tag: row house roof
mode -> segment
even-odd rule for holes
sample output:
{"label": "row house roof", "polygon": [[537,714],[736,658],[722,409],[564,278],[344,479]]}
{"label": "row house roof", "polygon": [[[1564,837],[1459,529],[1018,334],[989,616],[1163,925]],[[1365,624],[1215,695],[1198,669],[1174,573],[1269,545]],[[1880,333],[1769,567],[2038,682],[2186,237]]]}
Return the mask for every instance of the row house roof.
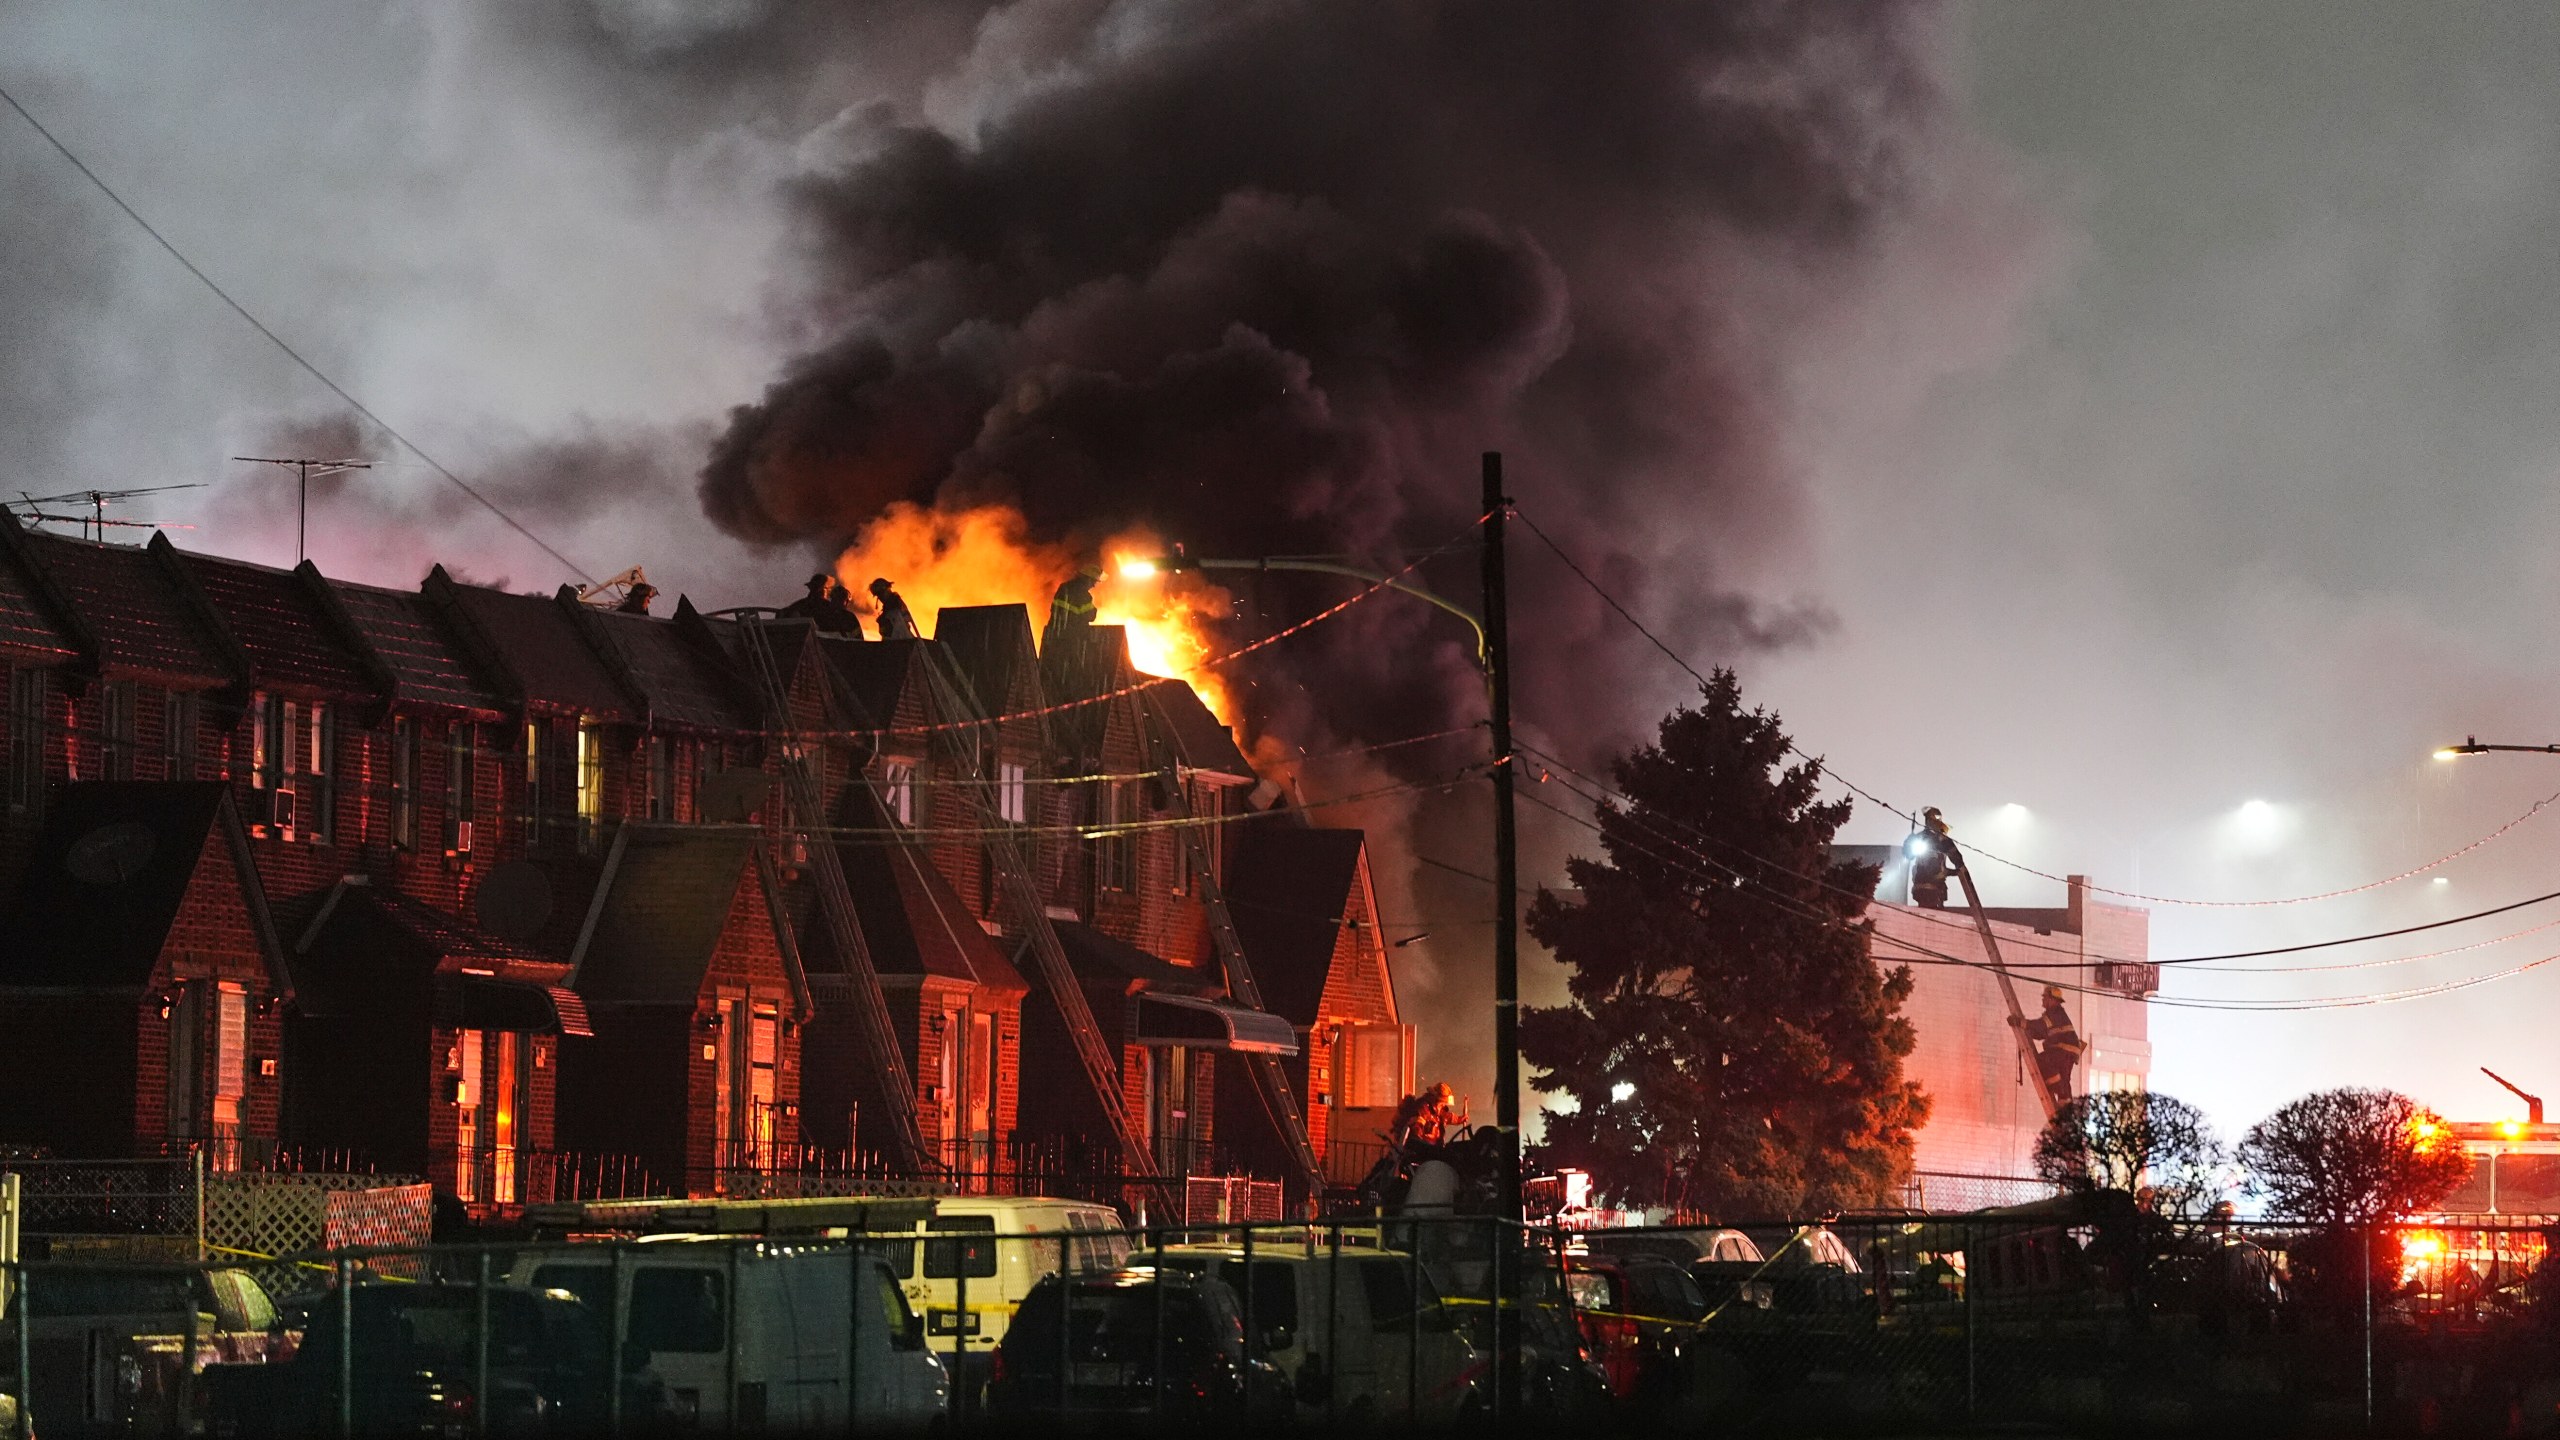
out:
{"label": "row house roof", "polygon": [[759,843],[760,831],[752,825],[687,825],[632,822],[618,828],[587,906],[572,958],[571,986],[590,1004],[690,1007],[700,994],[742,881],[752,879],[761,892],[778,941],[797,1010],[805,1017],[810,1007],[807,986],[787,919],[780,883]]}
{"label": "row house roof", "polygon": [[438,620],[429,601],[419,592],[332,581],[331,588],[357,630],[363,635],[391,677],[394,700],[404,704],[460,712],[486,721],[500,718],[506,707],[503,698],[476,672],[459,643]]}
{"label": "row house roof", "polygon": [[567,968],[559,959],[523,943],[500,938],[394,888],[374,886],[363,876],[348,876],[330,889],[294,947],[299,1011],[309,1016],[332,1017],[360,1014],[381,994],[388,964],[396,959],[440,977],[436,994],[441,1020],[467,1028],[538,1030],[585,1036],[593,1031],[582,999],[562,984]]}
{"label": "row house roof", "polygon": [[68,598],[32,555],[32,539],[12,515],[0,510],[0,651],[46,664],[77,662],[93,656],[97,643],[94,635],[86,632]]}
{"label": "row house roof", "polygon": [[249,682],[261,687],[327,696],[380,695],[387,679],[373,653],[350,623],[314,567],[306,562],[293,572],[184,552],[155,539],[183,586],[192,587],[207,612],[206,629],[219,631],[245,660]]}
{"label": "row house roof", "polygon": [[[919,975],[970,982],[989,992],[1027,994],[1029,987],[1023,976],[972,914],[953,885],[919,846],[892,841],[843,842],[835,848],[875,970],[888,975]],[[850,803],[857,827],[885,832],[891,821],[868,791],[856,791]],[[815,941],[809,959],[813,969],[839,974],[844,970],[825,926],[807,926]]]}
{"label": "row house roof", "polygon": [[215,854],[226,856],[263,959],[281,990],[287,977],[276,932],[228,784],[204,782],[88,782],[66,786],[46,818],[0,930],[0,986],[27,988],[120,989],[146,986],[200,867]]}
{"label": "row house roof", "polygon": [[440,564],[432,569],[423,588],[430,602],[506,698],[530,711],[588,716],[627,724],[639,718],[632,703],[556,598],[519,594],[457,583]]}
{"label": "row house roof", "polygon": [[686,628],[670,620],[598,610],[581,604],[572,594],[556,599],[561,612],[586,628],[593,647],[603,653],[652,723],[695,729],[755,728],[760,722],[760,709],[739,668],[721,654],[686,634]]}
{"label": "row house roof", "polygon": [[35,594],[51,589],[96,645],[91,660],[101,672],[148,678],[176,689],[207,689],[234,685],[244,681],[245,660],[206,607],[189,578],[170,561],[175,552],[161,536],[150,547],[128,547],[22,530],[13,535],[12,557],[23,569],[20,579]]}
{"label": "row house roof", "polygon": [[1316,1018],[1342,926],[1354,918],[1353,900],[1361,882],[1366,838],[1361,830],[1311,827],[1276,820],[1242,827],[1231,848],[1227,895],[1239,935],[1251,959],[1266,1008],[1305,1025]]}

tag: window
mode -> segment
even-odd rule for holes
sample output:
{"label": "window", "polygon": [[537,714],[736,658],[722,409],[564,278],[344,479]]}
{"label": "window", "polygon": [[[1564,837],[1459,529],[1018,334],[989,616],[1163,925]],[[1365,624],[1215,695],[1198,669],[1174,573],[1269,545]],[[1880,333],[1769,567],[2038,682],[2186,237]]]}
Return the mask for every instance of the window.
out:
{"label": "window", "polygon": [[392,843],[401,848],[415,848],[418,836],[418,723],[413,717],[395,717],[391,724],[389,770],[390,799],[389,814]]}
{"label": "window", "polygon": [[578,847],[581,853],[592,853],[596,846],[602,816],[603,776],[603,737],[596,727],[581,723],[576,732],[575,779]]}
{"label": "window", "polygon": [[1001,761],[998,767],[997,804],[999,818],[1008,823],[1027,824],[1027,768],[1021,764]]}
{"label": "window", "polygon": [[213,1119],[221,1134],[240,1124],[240,1103],[245,1091],[247,1032],[247,999],[244,986],[235,982],[219,982],[215,992],[216,1004],[213,1075]]}
{"label": "window", "polygon": [[1345,1027],[1336,1043],[1334,1061],[1337,1093],[1342,1105],[1352,1107],[1393,1107],[1409,1092],[1406,1070],[1410,1034],[1405,1027],[1389,1024]]}
{"label": "window", "polygon": [[630,1275],[631,1295],[628,1311],[628,1338],[634,1347],[652,1353],[711,1354],[728,1349],[724,1276],[708,1269],[651,1266],[638,1269]]}
{"label": "window", "polygon": [[181,984],[168,1007],[167,1132],[173,1138],[197,1138],[200,1129],[201,1069],[204,1020],[203,986],[201,982]]}
{"label": "window", "polygon": [[102,774],[108,780],[128,781],[134,778],[134,765],[137,742],[136,690],[133,681],[109,681],[102,687],[99,711]]}
{"label": "window", "polygon": [[928,1238],[924,1245],[924,1274],[927,1279],[951,1279],[963,1273],[973,1278],[990,1277],[997,1273],[997,1243],[992,1237],[996,1228],[993,1216],[938,1216],[927,1222]]}
{"label": "window", "polygon": [[1409,1324],[1415,1309],[1415,1299],[1406,1261],[1365,1257],[1358,1262],[1359,1273],[1373,1326],[1380,1333],[1402,1333]]}
{"label": "window", "polygon": [[647,786],[645,813],[647,819],[654,821],[672,821],[675,817],[675,778],[673,749],[666,737],[652,735],[645,741]]}
{"label": "window", "polygon": [[306,708],[294,758],[300,773],[295,820],[306,840],[321,844],[332,843],[334,835],[337,734],[335,710],[315,701]]}
{"label": "window", "polygon": [[890,759],[882,761],[879,791],[884,807],[898,825],[913,826],[917,767],[914,761],[906,759]]}
{"label": "window", "polygon": [[250,782],[255,790],[274,790],[280,786],[288,743],[283,737],[287,720],[287,706],[280,696],[258,693],[251,696],[251,737]]}
{"label": "window", "polygon": [[453,725],[448,734],[447,797],[444,847],[449,855],[464,848],[464,828],[476,822],[476,770],[479,750],[477,725],[465,722]]}
{"label": "window", "polygon": [[1136,834],[1120,829],[1137,818],[1136,783],[1127,781],[1103,781],[1091,787],[1095,793],[1095,828],[1098,832],[1092,841],[1095,886],[1100,890],[1129,890],[1135,873]]}
{"label": "window", "polygon": [[188,781],[196,778],[200,711],[200,698],[193,694],[170,692],[165,695],[162,743],[163,774],[166,779],[173,781]]}
{"label": "window", "polygon": [[466,1202],[479,1199],[479,1113],[482,1090],[483,1031],[475,1030],[458,1031],[447,1067],[454,1074],[450,1091],[455,1114],[455,1197]]}
{"label": "window", "polygon": [[44,783],[44,749],[46,698],[46,674],[30,667],[10,670],[9,681],[7,804],[12,811],[31,812],[41,808]]}
{"label": "window", "polygon": [[547,721],[539,719],[528,719],[523,730],[523,786],[521,819],[525,846],[537,849],[542,843],[542,825],[546,803],[544,765],[548,750]]}

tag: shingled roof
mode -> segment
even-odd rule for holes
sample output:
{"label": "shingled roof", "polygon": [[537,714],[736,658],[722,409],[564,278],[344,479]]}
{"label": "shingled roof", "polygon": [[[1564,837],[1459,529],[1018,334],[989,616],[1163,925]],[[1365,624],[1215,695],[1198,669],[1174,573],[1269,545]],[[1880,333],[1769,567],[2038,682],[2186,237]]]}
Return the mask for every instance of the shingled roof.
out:
{"label": "shingled roof", "polygon": [[466,652],[500,672],[491,677],[502,693],[532,709],[628,723],[637,719],[625,695],[570,615],[551,597],[522,595],[456,582],[439,566],[430,572],[423,593],[456,630]]}
{"label": "shingled roof", "polygon": [[330,584],[351,620],[395,679],[395,698],[403,703],[464,712],[482,719],[500,719],[507,707],[499,694],[474,670],[460,646],[437,618],[427,599],[420,593],[335,581]]}
{"label": "shingled roof", "polygon": [[229,663],[226,640],[209,631],[191,609],[191,603],[153,555],[144,549],[29,532],[26,551],[40,564],[100,643],[102,670],[140,675],[177,688],[208,688],[242,682]]}
{"label": "shingled roof", "polygon": [[603,649],[621,671],[624,684],[646,702],[652,723],[699,729],[755,728],[760,722],[761,700],[747,689],[739,672],[727,668],[680,632],[676,621],[587,608],[571,618],[584,622],[592,642]]}
{"label": "shingled roof", "polygon": [[1230,729],[1213,714],[1186,682],[1169,678],[1145,686],[1139,693],[1150,723],[1159,725],[1170,740],[1181,765],[1250,782],[1256,774],[1237,746]]}
{"label": "shingled roof", "polygon": [[1240,827],[1231,844],[1227,899],[1267,1009],[1304,1026],[1315,1022],[1343,922],[1350,913],[1353,888],[1358,884],[1365,839],[1362,830],[1311,828],[1277,821]]}
{"label": "shingled roof", "polygon": [[966,680],[983,716],[1006,714],[1011,700],[1025,693],[1036,697],[1040,690],[1040,674],[1027,607],[1020,604],[946,607],[938,612],[934,638]]}
{"label": "shingled roof", "polygon": [[227,783],[205,782],[85,782],[66,786],[45,820],[0,930],[0,987],[134,989],[148,984],[185,896],[208,852],[208,838],[219,836],[258,946],[275,979],[284,980],[275,931]]}
{"label": "shingled roof", "polygon": [[805,977],[799,974],[796,948],[770,891],[772,878],[756,862],[760,831],[749,825],[692,825],[627,822],[618,828],[584,919],[583,934],[573,958],[572,987],[591,1005],[692,1006],[697,1000],[741,883],[767,886],[767,909],[799,1002],[806,1007]]}
{"label": "shingled roof", "polygon": [[333,624],[307,583],[293,572],[174,550],[177,561],[200,588],[250,662],[252,682],[266,687],[305,691],[328,696],[371,696],[380,689],[362,656],[331,631]]}
{"label": "shingled roof", "polygon": [[435,996],[447,1019],[467,1027],[592,1033],[583,1002],[559,982],[567,969],[558,957],[499,937],[392,888],[372,886],[363,876],[346,877],[329,891],[294,948],[298,1011],[316,1018],[354,1016],[379,1003],[395,959],[406,962],[414,983],[444,971]]}
{"label": "shingled roof", "polygon": [[43,663],[76,662],[84,658],[85,645],[93,642],[75,632],[76,618],[68,614],[68,603],[29,553],[27,535],[10,513],[0,509],[0,649],[15,657]]}

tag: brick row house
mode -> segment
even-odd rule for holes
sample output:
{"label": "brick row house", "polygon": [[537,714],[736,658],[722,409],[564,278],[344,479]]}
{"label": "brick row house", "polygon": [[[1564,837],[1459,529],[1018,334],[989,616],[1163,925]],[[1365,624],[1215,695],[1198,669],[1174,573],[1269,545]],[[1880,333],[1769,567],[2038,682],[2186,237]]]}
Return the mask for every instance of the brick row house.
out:
{"label": "brick row house", "polygon": [[[767,1184],[771,1171],[851,1175],[889,1150],[883,1075],[900,1071],[930,1158],[966,1181],[998,1182],[1032,1154],[1109,1153],[1112,1141],[1033,952],[1036,930],[1054,931],[1114,1059],[1122,1102],[1165,1170],[1203,1172],[1272,1153],[1248,1123],[1222,1155],[1220,1115],[1260,1109],[1232,1062],[1221,1112],[1220,1056],[1288,1054],[1316,1130],[1340,1123],[1341,1087],[1340,1035],[1398,1027],[1373,923],[1352,950],[1254,937],[1271,1014],[1236,1005],[1210,938],[1210,879],[1252,885],[1234,830],[1256,780],[1232,738],[1185,685],[1137,675],[1117,630],[1070,628],[1042,654],[1020,605],[945,609],[930,640],[880,642],[824,620],[637,613],[465,584],[438,567],[410,591],[180,552],[70,540],[0,519],[0,661],[7,665],[6,824],[0,824],[0,1001],[49,1018],[47,1063],[0,1074],[0,1140],[68,1153],[147,1154],[203,1146],[229,1164],[301,1158],[425,1175],[455,1201],[497,1208],[574,1190],[714,1194]],[[1314,874],[1313,910],[1368,915],[1364,850],[1354,865],[1271,866],[1284,891]],[[899,1054],[884,1066],[858,1021],[849,933],[878,976]]]}

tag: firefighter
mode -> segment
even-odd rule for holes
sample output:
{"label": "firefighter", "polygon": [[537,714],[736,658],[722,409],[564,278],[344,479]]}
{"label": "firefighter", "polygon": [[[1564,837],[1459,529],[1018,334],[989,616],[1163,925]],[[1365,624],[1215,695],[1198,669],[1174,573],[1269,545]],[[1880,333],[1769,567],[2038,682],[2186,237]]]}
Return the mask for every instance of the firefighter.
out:
{"label": "firefighter", "polygon": [[2025,1033],[2038,1047],[2038,1069],[2048,1091],[2058,1102],[2072,1097],[2072,1074],[2087,1045],[2079,1035],[2065,1007],[2064,993],[2058,986],[2049,984],[2043,990],[2043,1013],[2039,1018],[2026,1022]]}
{"label": "firefighter", "polygon": [[868,590],[880,606],[877,624],[880,639],[884,641],[919,639],[920,635],[913,616],[906,603],[896,592],[888,579],[881,577],[871,581]]}
{"label": "firefighter", "polygon": [[786,607],[780,612],[785,618],[809,618],[822,633],[850,634],[857,638],[861,636],[860,622],[846,603],[846,591],[831,575],[817,574],[810,577],[803,598]]}
{"label": "firefighter", "polygon": [[1042,652],[1047,653],[1058,640],[1088,630],[1096,618],[1095,587],[1103,576],[1099,565],[1089,562],[1056,588],[1042,639]]}
{"label": "firefighter", "polygon": [[1906,855],[1909,861],[1909,889],[1912,903],[1925,908],[1944,908],[1948,899],[1948,875],[1957,862],[1951,843],[1946,842],[1949,830],[1940,811],[1933,806],[1922,811],[1921,826],[1906,843]]}
{"label": "firefighter", "polygon": [[651,604],[659,593],[657,589],[643,580],[634,580],[625,595],[615,608],[617,613],[647,615]]}

